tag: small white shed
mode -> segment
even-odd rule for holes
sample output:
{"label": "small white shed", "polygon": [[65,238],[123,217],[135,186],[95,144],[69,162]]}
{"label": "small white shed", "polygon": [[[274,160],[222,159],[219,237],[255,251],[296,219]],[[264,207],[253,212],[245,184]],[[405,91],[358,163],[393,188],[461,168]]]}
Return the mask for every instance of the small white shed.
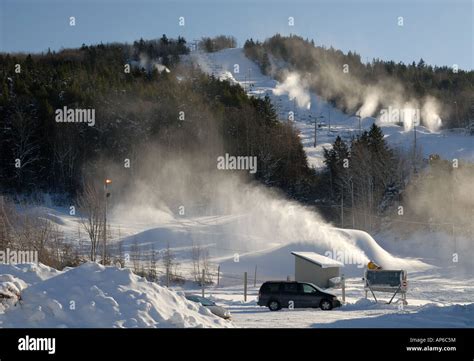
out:
{"label": "small white shed", "polygon": [[330,287],[329,280],[340,276],[340,268],[344,266],[343,263],[324,256],[314,252],[291,252],[295,257],[295,281],[312,283],[320,287],[325,288]]}

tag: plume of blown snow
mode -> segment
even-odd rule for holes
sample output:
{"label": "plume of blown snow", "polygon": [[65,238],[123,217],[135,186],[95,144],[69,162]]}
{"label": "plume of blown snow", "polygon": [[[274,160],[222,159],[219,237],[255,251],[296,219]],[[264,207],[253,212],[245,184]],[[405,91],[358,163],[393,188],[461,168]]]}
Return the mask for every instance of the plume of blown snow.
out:
{"label": "plume of blown snow", "polygon": [[145,69],[148,73],[152,72],[155,68],[159,73],[165,72],[170,74],[170,70],[167,67],[162,64],[161,63],[161,58],[157,59],[159,60],[152,59],[144,53],[140,53],[139,56],[139,60],[137,61],[133,60],[130,62],[132,66],[141,69]]}
{"label": "plume of blown snow", "polygon": [[282,60],[278,62],[270,57],[271,65],[271,74],[274,76],[282,72],[285,74],[283,83],[278,85],[275,94],[279,95],[287,92],[291,98],[295,98],[300,107],[309,107],[309,88],[319,94],[322,98],[334,100],[337,106],[347,113],[357,113],[363,118],[372,116],[377,117],[379,109],[397,108],[399,113],[410,113],[411,109],[405,110],[408,106],[413,107],[413,104],[422,104],[421,111],[419,106],[415,107],[417,114],[413,115],[407,114],[405,118],[398,121],[402,122],[405,130],[413,129],[413,124],[417,124],[415,117],[416,115],[423,125],[431,131],[437,131],[442,126],[438,102],[433,96],[425,99],[418,97],[410,87],[387,73],[381,76],[374,82],[368,82],[355,72],[348,68],[347,72],[343,71],[343,64],[339,63],[332,58],[321,57],[316,48],[311,48],[303,42],[293,41],[288,41],[286,45],[291,53],[304,57],[312,58],[312,63],[317,65],[310,69],[304,69],[309,72],[302,78],[296,71],[288,71],[288,63]]}
{"label": "plume of blown snow", "polygon": [[359,115],[363,118],[368,117],[373,115],[377,109],[378,106],[380,101],[379,98],[379,94],[376,89],[372,88],[371,88],[365,98],[362,107],[358,110]]}
{"label": "plume of blown snow", "polygon": [[[195,153],[185,156],[172,154],[165,160],[156,161],[156,154],[160,154],[159,148],[153,148],[147,156],[141,157],[149,166],[141,169],[140,182],[134,182],[133,186],[119,193],[126,195],[113,208],[114,220],[121,224],[132,224],[136,215],[127,210],[140,209],[140,218],[151,220],[156,218],[156,227],[163,227],[164,222],[172,228],[173,220],[180,232],[176,239],[182,242],[184,236],[191,242],[215,243],[217,250],[227,249],[231,255],[235,249],[243,252],[264,250],[275,245],[307,244],[312,245],[323,254],[327,251],[334,251],[363,256],[365,261],[372,259],[383,266],[388,267],[396,266],[411,270],[429,267],[418,260],[400,258],[392,255],[381,247],[369,234],[361,231],[351,233],[346,230],[337,229],[322,219],[314,210],[287,199],[279,193],[254,182],[250,182],[246,176],[212,167],[212,160],[206,159]],[[212,215],[215,222],[207,223],[199,217]],[[185,215],[179,213],[179,205],[184,205]],[[171,234],[170,246],[173,247]]]}
{"label": "plume of blown snow", "polygon": [[296,72],[290,72],[285,75],[283,82],[278,84],[274,90],[274,94],[278,96],[280,95],[287,94],[290,99],[291,100],[295,99],[297,104],[299,107],[309,109],[311,105],[310,100],[309,86],[308,82],[304,79]]}
{"label": "plume of blown snow", "polygon": [[424,125],[431,131],[434,132],[438,131],[442,125],[442,121],[439,115],[440,106],[437,100],[433,97],[427,97],[424,103],[421,111]]}

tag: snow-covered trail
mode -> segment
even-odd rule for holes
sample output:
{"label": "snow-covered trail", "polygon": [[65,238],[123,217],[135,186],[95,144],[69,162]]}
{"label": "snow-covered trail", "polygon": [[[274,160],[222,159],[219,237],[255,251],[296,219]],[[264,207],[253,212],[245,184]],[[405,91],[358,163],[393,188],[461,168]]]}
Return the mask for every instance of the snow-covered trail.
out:
{"label": "snow-covered trail", "polygon": [[[202,70],[221,79],[225,79],[241,85],[249,95],[260,97],[269,96],[277,111],[279,118],[283,121],[287,121],[289,112],[294,112],[294,120],[293,125],[299,130],[302,143],[306,152],[309,165],[316,169],[324,167],[323,148],[330,148],[338,135],[347,141],[361,132],[359,129],[366,130],[374,123],[375,119],[371,117],[363,118],[360,123],[357,117],[348,115],[335,108],[313,92],[309,93],[311,105],[309,109],[298,107],[297,103],[286,94],[276,95],[275,90],[279,84],[276,80],[263,74],[257,64],[247,58],[241,48],[232,48],[213,53],[194,52],[189,55],[189,59],[198,64]],[[419,125],[416,129],[417,137],[417,147],[426,159],[431,154],[439,154],[442,158],[450,160],[454,158],[474,162],[474,138],[455,130],[445,130],[434,133]],[[402,127],[391,124],[380,124],[388,142],[394,147],[398,148],[409,149],[413,147],[414,131],[405,131]],[[316,147],[314,147],[314,120],[321,116],[325,117],[319,119],[316,137]]]}

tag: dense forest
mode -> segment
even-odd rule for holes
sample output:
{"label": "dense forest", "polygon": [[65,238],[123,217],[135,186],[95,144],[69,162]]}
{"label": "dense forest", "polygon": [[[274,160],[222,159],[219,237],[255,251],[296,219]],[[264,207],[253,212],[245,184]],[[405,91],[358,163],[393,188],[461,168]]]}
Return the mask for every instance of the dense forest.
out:
{"label": "dense forest", "polygon": [[[398,84],[404,88],[400,92],[405,96],[420,99],[427,96],[431,96],[441,101],[441,116],[446,127],[467,127],[468,120],[473,118],[472,109],[474,102],[474,71],[467,71],[446,66],[433,66],[426,64],[422,58],[416,63],[407,64],[375,59],[368,63],[363,62],[360,55],[352,51],[345,53],[332,47],[317,46],[313,40],[304,39],[296,35],[284,36],[278,34],[262,42],[251,39],[247,40],[244,46],[246,55],[258,63],[264,73],[271,74],[280,78],[285,75],[281,71],[289,66],[291,70],[295,70],[303,74],[313,74],[311,85],[318,94],[324,96],[333,104],[349,114],[353,113],[362,106],[360,94],[362,87],[367,88],[382,85],[392,91]],[[348,72],[346,79],[335,87],[334,69],[343,70],[345,66]],[[346,101],[349,94],[351,101]]]}
{"label": "dense forest", "polygon": [[212,38],[210,37],[203,37],[197,44],[199,49],[206,52],[214,52],[228,48],[233,48],[237,47],[237,41],[235,37],[231,36],[220,35]]}
{"label": "dense forest", "polygon": [[[306,200],[315,189],[316,177],[307,165],[304,151],[297,135],[291,126],[279,122],[269,99],[248,98],[241,87],[207,76],[195,68],[178,64],[180,56],[189,52],[184,39],[173,40],[164,36],[160,39],[149,41],[139,40],[132,44],[101,44],[39,55],[0,54],[0,127],[1,133],[0,187],[5,192],[16,193],[51,192],[68,194],[72,197],[83,188],[84,176],[100,172],[100,159],[121,164],[128,158],[135,169],[140,166],[140,152],[147,143],[159,144],[163,152],[178,154],[208,152],[214,170],[216,156],[225,153],[258,157],[258,170],[254,178],[270,186],[280,188],[291,197]],[[95,109],[95,125],[55,121],[55,111],[66,106],[70,108]]]}

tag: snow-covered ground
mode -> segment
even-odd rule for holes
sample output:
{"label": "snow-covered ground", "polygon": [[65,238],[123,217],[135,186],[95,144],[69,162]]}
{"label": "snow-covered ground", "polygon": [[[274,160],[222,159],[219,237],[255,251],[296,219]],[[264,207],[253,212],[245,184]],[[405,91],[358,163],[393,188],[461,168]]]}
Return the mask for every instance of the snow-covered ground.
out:
{"label": "snow-covered ground", "polygon": [[[301,139],[307,155],[309,164],[317,169],[324,166],[323,149],[330,148],[335,139],[338,135],[347,141],[359,133],[359,121],[357,117],[345,114],[325,101],[315,93],[308,92],[310,108],[299,107],[297,102],[291,98],[287,92],[275,92],[279,84],[275,79],[262,74],[257,64],[247,58],[241,48],[233,49],[225,49],[214,53],[194,52],[188,57],[200,66],[202,70],[219,78],[240,84],[250,95],[260,97],[269,96],[275,106],[280,119],[287,120],[290,111],[294,113],[294,126],[299,130]],[[458,159],[474,162],[474,138],[458,130],[444,130],[437,132],[431,132],[423,126],[416,127],[417,149],[426,159],[431,154],[437,154],[447,160]],[[391,124],[380,124],[387,140],[395,148],[412,149],[414,141],[414,131],[405,131],[403,127]],[[376,119],[370,117],[361,119],[360,129],[365,130],[371,126]],[[325,117],[317,121],[325,123],[317,131],[316,147],[314,147],[314,120],[321,116]],[[238,65],[238,72],[235,71],[235,65]]]}
{"label": "snow-covered ground", "polygon": [[[285,309],[275,312],[270,311],[266,308],[257,305],[257,298],[258,288],[251,288],[246,303],[243,299],[243,290],[241,286],[209,290],[208,297],[220,304],[227,306],[232,314],[232,320],[237,327],[263,328],[283,327],[288,328],[313,328],[334,327],[355,328],[374,327],[379,328],[416,327],[450,328],[455,327],[474,327],[474,303],[471,303],[473,291],[472,280],[452,280],[452,287],[447,287],[445,279],[437,278],[433,275],[421,275],[412,277],[410,283],[413,287],[408,294],[408,304],[401,309],[398,303],[386,304],[391,295],[375,294],[381,297],[378,304],[372,299],[365,299],[362,290],[362,282],[360,278],[354,278],[348,279],[346,293],[346,305],[328,312],[317,309]],[[340,296],[340,291],[330,290],[334,292]]]}
{"label": "snow-covered ground", "polygon": [[27,264],[19,265],[2,265],[0,269],[0,292],[11,291],[21,295],[21,301],[14,298],[3,302],[0,308],[0,327],[12,328],[23,327],[87,327],[132,328],[157,327],[161,328],[192,327],[229,327],[233,325],[213,315],[208,309],[185,299],[183,294],[158,285],[134,274],[128,269],[120,269],[113,266],[105,267],[96,263],[86,263],[78,267],[59,272],[42,265]]}
{"label": "snow-covered ground", "polygon": [[[267,327],[474,327],[474,279],[472,268],[459,273],[455,266],[439,266],[435,250],[425,258],[414,259],[411,247],[399,247],[397,253],[389,253],[386,249],[397,249],[396,244],[386,236],[380,243],[363,231],[329,229],[308,235],[316,239],[283,243],[277,239],[272,243],[261,244],[240,251],[236,249],[240,236],[243,242],[249,237],[259,238],[258,234],[249,235],[244,231],[239,235],[233,235],[234,226],[241,220],[238,216],[192,217],[185,220],[152,221],[120,223],[118,218],[111,217],[112,234],[116,235],[119,228],[126,245],[134,238],[145,256],[152,243],[157,251],[163,250],[169,243],[180,264],[179,272],[188,279],[192,279],[191,242],[205,240],[211,256],[213,280],[217,281],[215,266],[220,265],[220,284],[206,287],[206,295],[232,312],[232,322],[222,321],[182,299],[182,291],[201,294],[200,286],[192,282],[172,287],[173,291],[146,281],[128,271],[91,264],[61,272],[40,265],[0,266],[0,284],[13,286],[20,291],[23,299],[21,306],[11,307],[5,312],[0,308],[0,327],[32,326],[37,327]],[[361,264],[346,264],[342,271],[346,276],[346,305],[332,311],[313,309],[282,310],[274,313],[256,304],[258,289],[264,280],[293,278],[294,260],[291,251],[311,251],[322,252],[325,248],[324,238],[329,236],[335,247],[345,247],[350,244],[366,256]],[[379,304],[365,298],[362,280],[365,263],[368,258],[407,269],[409,279],[408,304],[399,310],[398,296],[391,305],[384,304],[392,295],[378,293]],[[67,209],[43,209],[70,238],[76,237],[79,218],[67,214]],[[243,299],[243,272],[249,275],[249,290],[247,302]],[[71,300],[75,302],[75,311],[69,310]],[[255,266],[257,266],[256,288],[254,284]],[[340,296],[341,289],[331,290]],[[148,260],[143,260],[144,267],[148,267]],[[158,259],[158,271],[163,268]]]}

